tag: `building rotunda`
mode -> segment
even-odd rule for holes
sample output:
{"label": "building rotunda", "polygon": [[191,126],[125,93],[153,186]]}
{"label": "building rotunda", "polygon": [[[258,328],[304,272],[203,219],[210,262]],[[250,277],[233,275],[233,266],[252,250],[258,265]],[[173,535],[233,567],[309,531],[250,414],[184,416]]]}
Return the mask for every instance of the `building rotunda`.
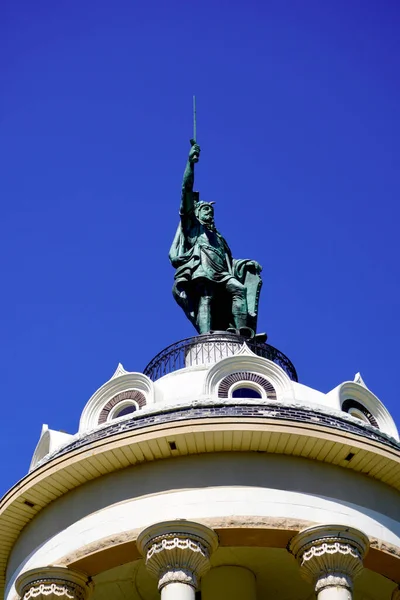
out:
{"label": "building rotunda", "polygon": [[199,600],[304,600],[313,599],[398,600],[400,596],[400,447],[397,429],[387,409],[364,383],[360,375],[325,394],[298,382],[295,369],[287,357],[271,346],[227,332],[215,332],[184,340],[165,349],[151,361],[143,372],[127,372],[120,364],[112,377],[95,392],[83,409],[78,432],[72,436],[43,427],[28,474],[5,495],[0,506],[1,555],[1,583],[5,599],[58,598],[104,600],[157,600]]}

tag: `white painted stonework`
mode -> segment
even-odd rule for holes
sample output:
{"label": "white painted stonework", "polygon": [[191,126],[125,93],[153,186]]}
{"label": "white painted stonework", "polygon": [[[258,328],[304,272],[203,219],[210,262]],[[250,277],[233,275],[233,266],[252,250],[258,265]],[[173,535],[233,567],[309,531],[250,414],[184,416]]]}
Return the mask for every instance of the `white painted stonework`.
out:
{"label": "white painted stonework", "polygon": [[64,557],[110,536],[138,531],[161,519],[219,520],[236,516],[275,522],[289,520],[324,523],[333,522],[356,527],[372,537],[400,548],[399,496],[388,487],[365,477],[334,467],[294,458],[277,456],[221,454],[178,459],[127,469],[86,484],[45,508],[22,533],[10,558],[8,572],[10,586],[20,571],[46,564],[58,564]]}
{"label": "white painted stonework", "polygon": [[[202,600],[224,600],[224,581],[229,598],[249,600],[307,600],[313,598],[313,587],[302,581],[300,569],[287,549],[291,536],[318,525],[334,524],[338,527],[353,528],[371,544],[368,567],[359,566],[363,573],[355,584],[355,600],[387,600],[400,581],[400,482],[396,478],[399,432],[384,404],[367,388],[359,373],[353,381],[343,382],[326,394],[291,380],[280,366],[256,355],[244,344],[234,355],[226,356],[217,362],[177,370],[153,382],[143,373],[127,372],[120,363],[112,377],[93,394],[83,409],[78,432],[69,434],[50,430],[44,425],[32,459],[29,478],[53,477],[62,491],[44,500],[40,494],[46,486],[45,478],[30,497],[29,489],[17,502],[18,489],[12,490],[0,506],[0,518],[13,536],[12,524],[20,514],[27,515],[8,553],[4,600],[17,600],[16,579],[29,570],[53,566],[86,569],[93,600],[127,600],[156,600],[160,595],[139,554],[134,554],[136,539],[144,529],[159,522],[190,521],[220,532],[220,546],[209,559],[211,570],[202,589]],[[127,428],[107,436],[110,424],[173,412],[190,407],[206,408],[215,407],[249,407],[249,428],[245,429],[239,415],[213,417],[208,411],[188,422],[187,446],[192,430],[206,440],[214,426],[221,439],[235,438],[227,452],[195,444],[180,455],[171,434],[179,425],[172,420],[164,440],[161,419],[133,432]],[[160,575],[162,600],[194,600],[195,589],[190,565],[179,551],[176,557],[178,567]],[[276,392],[271,399],[257,383],[261,398],[219,397],[221,381],[233,373],[250,373],[266,381]],[[99,424],[100,414],[108,402],[129,391],[141,392],[147,403],[132,414],[113,419],[117,411],[111,408],[108,422]],[[290,420],[274,422],[274,408],[313,411],[310,421],[291,426]],[[318,589],[319,600],[353,599],[353,590],[342,576],[341,585]],[[243,438],[258,435],[268,442],[268,436],[276,435],[276,449],[281,438],[281,450],[240,449]],[[340,417],[346,423],[357,424],[367,436],[324,425],[323,416]],[[353,416],[342,410],[345,400],[353,400],[376,420],[374,426],[361,411]],[[269,405],[271,418],[257,421],[250,409],[256,405]],[[152,448],[152,457],[134,458],[136,440]],[[105,468],[103,472],[84,481],[74,482],[77,473]],[[116,443],[106,455],[106,448],[121,439],[125,462],[121,464]],[[78,439],[85,443],[59,456],[59,451]],[[157,432],[158,438],[138,439],[149,430]],[[361,466],[368,450],[371,454],[371,466]],[[104,431],[104,437],[95,436],[86,444],[87,434]],[[193,552],[205,550],[194,536]],[[310,455],[314,442],[319,444],[320,451]],[[68,462],[73,455],[79,457],[81,452],[82,462]],[[204,428],[198,433],[196,418]],[[222,428],[227,421],[232,431]],[[244,380],[243,388],[252,387]],[[91,456],[98,460],[89,464]]]}
{"label": "white painted stonework", "polygon": [[41,435],[33,455],[30,466],[30,471],[46,456],[56,451],[61,447],[69,443],[75,436],[62,432],[49,429],[45,423],[42,427]]}
{"label": "white painted stonework", "polygon": [[[141,409],[141,414],[164,408],[169,409],[174,406],[190,406],[198,402],[215,401],[218,397],[218,385],[225,376],[236,371],[247,371],[258,374],[266,379],[274,386],[279,404],[309,408],[350,419],[355,418],[340,410],[345,399],[352,398],[361,403],[376,419],[382,432],[399,441],[399,434],[395,423],[383,404],[366,386],[360,375],[356,375],[355,381],[344,382],[326,394],[302,384],[290,380],[285,372],[280,367],[270,360],[257,356],[245,345],[233,356],[227,357],[214,364],[185,368],[166,375],[154,382],[141,373],[127,372],[120,363],[113,376],[92,395],[82,413],[78,432],[74,437],[79,437],[101,426],[98,422],[101,411],[110,399],[122,392],[130,390],[138,390],[146,396],[146,406]],[[59,432],[52,432],[51,443],[46,454],[54,452],[74,438],[55,435]],[[43,444],[32,460],[31,469],[45,456]],[[360,423],[359,418],[353,422]]]}

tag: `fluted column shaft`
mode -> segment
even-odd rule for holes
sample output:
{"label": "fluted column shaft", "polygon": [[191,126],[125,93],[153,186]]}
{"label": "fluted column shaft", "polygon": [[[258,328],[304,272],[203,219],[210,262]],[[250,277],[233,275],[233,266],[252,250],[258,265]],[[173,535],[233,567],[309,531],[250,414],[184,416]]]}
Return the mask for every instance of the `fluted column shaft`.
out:
{"label": "fluted column shaft", "polygon": [[22,600],[29,600],[34,597],[37,600],[88,600],[92,592],[93,588],[90,579],[86,574],[63,567],[55,566],[50,566],[28,570],[17,578],[15,586],[18,593]]}
{"label": "fluted column shaft", "polygon": [[351,600],[352,596],[354,579],[359,575],[363,568],[363,559],[369,547],[369,541],[365,534],[354,528],[337,525],[322,525],[303,530],[291,540],[289,548],[298,561],[304,578],[313,583],[318,600]]}
{"label": "fluted column shaft", "polygon": [[194,600],[195,592],[198,587],[200,579],[210,568],[210,554],[217,548],[218,540],[214,531],[198,523],[177,520],[158,523],[147,528],[138,536],[137,545],[139,550],[145,558],[147,568],[150,574],[157,578],[162,600]]}

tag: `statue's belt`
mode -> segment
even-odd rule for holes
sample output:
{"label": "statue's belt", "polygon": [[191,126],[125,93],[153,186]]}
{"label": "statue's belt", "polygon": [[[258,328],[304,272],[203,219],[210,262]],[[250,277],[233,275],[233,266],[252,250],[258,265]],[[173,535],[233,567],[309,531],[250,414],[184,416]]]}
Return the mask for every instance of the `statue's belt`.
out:
{"label": "statue's belt", "polygon": [[206,249],[211,251],[216,254],[225,262],[226,262],[226,254],[221,252],[220,250],[212,246],[205,244],[199,244],[200,249]]}

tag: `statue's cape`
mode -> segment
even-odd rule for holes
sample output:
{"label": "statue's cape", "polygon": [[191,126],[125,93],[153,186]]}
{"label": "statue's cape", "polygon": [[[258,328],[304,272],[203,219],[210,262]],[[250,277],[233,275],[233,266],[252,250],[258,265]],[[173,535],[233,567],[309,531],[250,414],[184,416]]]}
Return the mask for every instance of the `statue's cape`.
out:
{"label": "statue's cape", "polygon": [[174,268],[178,268],[184,264],[191,259],[194,250],[194,246],[188,250],[186,250],[186,245],[185,236],[182,227],[182,223],[180,222],[177,228],[177,230],[169,252],[169,258],[171,263]]}

